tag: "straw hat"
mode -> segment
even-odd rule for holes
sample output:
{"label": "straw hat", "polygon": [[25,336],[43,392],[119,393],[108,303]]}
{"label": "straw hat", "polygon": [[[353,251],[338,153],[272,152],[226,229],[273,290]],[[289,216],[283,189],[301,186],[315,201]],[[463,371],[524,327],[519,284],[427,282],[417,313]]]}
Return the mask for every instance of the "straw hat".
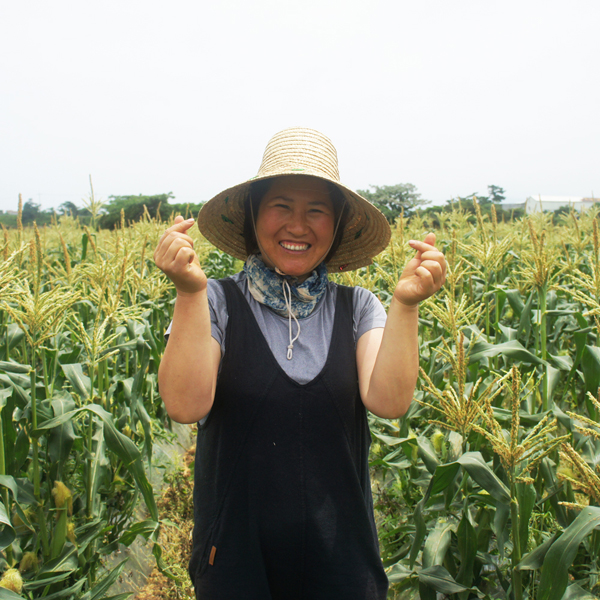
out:
{"label": "straw hat", "polygon": [[390,227],[384,215],[367,200],[340,183],[336,149],[326,136],[312,129],[295,127],[278,132],[268,143],[257,175],[249,180],[225,190],[214,197],[203,206],[199,214],[198,223],[201,232],[214,246],[239,259],[245,260],[247,256],[243,234],[245,213],[244,204],[252,182],[287,175],[309,175],[332,183],[338,187],[346,199],[347,213],[346,223],[341,242],[335,254],[327,265],[329,271],[347,271],[371,264],[372,258],[378,254],[388,245],[391,235]]}

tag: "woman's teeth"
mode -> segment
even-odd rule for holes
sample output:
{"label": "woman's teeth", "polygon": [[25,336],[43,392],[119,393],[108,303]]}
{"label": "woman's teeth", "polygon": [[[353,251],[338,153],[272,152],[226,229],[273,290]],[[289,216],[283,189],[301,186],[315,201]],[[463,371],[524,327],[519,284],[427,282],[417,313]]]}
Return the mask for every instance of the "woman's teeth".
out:
{"label": "woman's teeth", "polygon": [[308,244],[296,244],[285,242],[279,242],[280,245],[284,248],[288,250],[295,251],[303,251],[308,249],[310,245]]}

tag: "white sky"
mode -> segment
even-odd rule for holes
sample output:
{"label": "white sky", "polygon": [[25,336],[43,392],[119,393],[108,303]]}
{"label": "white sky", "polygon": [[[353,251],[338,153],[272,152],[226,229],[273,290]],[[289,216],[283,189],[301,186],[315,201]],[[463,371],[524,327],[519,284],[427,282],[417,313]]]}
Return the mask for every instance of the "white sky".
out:
{"label": "white sky", "polygon": [[295,124],[316,128],[331,137],[339,153],[341,181],[353,188],[411,182],[425,198],[440,203],[453,196],[486,191],[488,183],[504,187],[508,200],[519,201],[532,194],[600,196],[600,1],[462,0],[225,0],[217,1],[87,0],[6,0],[0,4],[0,210],[16,209],[19,192],[48,208],[68,200],[77,203],[89,193],[88,174],[92,174],[96,196],[174,192],[177,202],[199,202],[256,174],[266,142],[275,132]]}

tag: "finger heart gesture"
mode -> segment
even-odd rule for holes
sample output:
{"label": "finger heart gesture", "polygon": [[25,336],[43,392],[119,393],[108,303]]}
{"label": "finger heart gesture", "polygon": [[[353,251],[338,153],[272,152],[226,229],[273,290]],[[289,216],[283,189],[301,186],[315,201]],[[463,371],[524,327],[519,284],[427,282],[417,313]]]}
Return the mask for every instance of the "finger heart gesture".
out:
{"label": "finger heart gesture", "polygon": [[446,276],[446,261],[443,253],[438,250],[435,246],[436,237],[434,233],[428,233],[423,241],[411,240],[408,244],[417,251],[416,256],[408,262],[395,289],[394,296],[401,303],[408,306],[414,306],[437,292],[445,282]]}

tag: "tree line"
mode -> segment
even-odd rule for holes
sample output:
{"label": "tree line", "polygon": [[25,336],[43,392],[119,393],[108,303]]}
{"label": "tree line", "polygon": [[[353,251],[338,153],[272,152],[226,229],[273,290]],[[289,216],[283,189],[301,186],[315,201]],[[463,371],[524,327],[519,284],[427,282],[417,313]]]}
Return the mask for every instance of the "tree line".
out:
{"label": "tree line", "polygon": [[[145,213],[154,218],[159,217],[166,221],[173,213],[182,215],[186,218],[190,216],[196,217],[203,203],[182,203],[170,202],[176,198],[171,192],[152,195],[110,195],[107,202],[95,201],[92,211],[89,202],[84,201],[85,206],[80,206],[70,201],[63,202],[57,209],[42,210],[40,205],[30,199],[23,204],[21,217],[23,225],[31,225],[34,221],[39,225],[51,223],[53,218],[68,216],[75,218],[86,224],[92,222],[96,227],[112,229],[120,224],[123,217],[126,223],[139,220]],[[409,217],[416,213],[422,214],[441,213],[450,210],[458,201],[466,211],[475,213],[473,199],[476,199],[483,213],[490,213],[493,205],[498,217],[520,216],[524,211],[502,211],[501,204],[505,197],[505,192],[502,187],[495,185],[488,185],[487,194],[474,193],[450,199],[441,205],[430,205],[429,201],[422,198],[415,185],[408,183],[400,183],[395,185],[373,186],[356,191],[373,203],[392,224],[402,215]],[[16,215],[0,214],[0,222],[9,227],[16,227]]]}

